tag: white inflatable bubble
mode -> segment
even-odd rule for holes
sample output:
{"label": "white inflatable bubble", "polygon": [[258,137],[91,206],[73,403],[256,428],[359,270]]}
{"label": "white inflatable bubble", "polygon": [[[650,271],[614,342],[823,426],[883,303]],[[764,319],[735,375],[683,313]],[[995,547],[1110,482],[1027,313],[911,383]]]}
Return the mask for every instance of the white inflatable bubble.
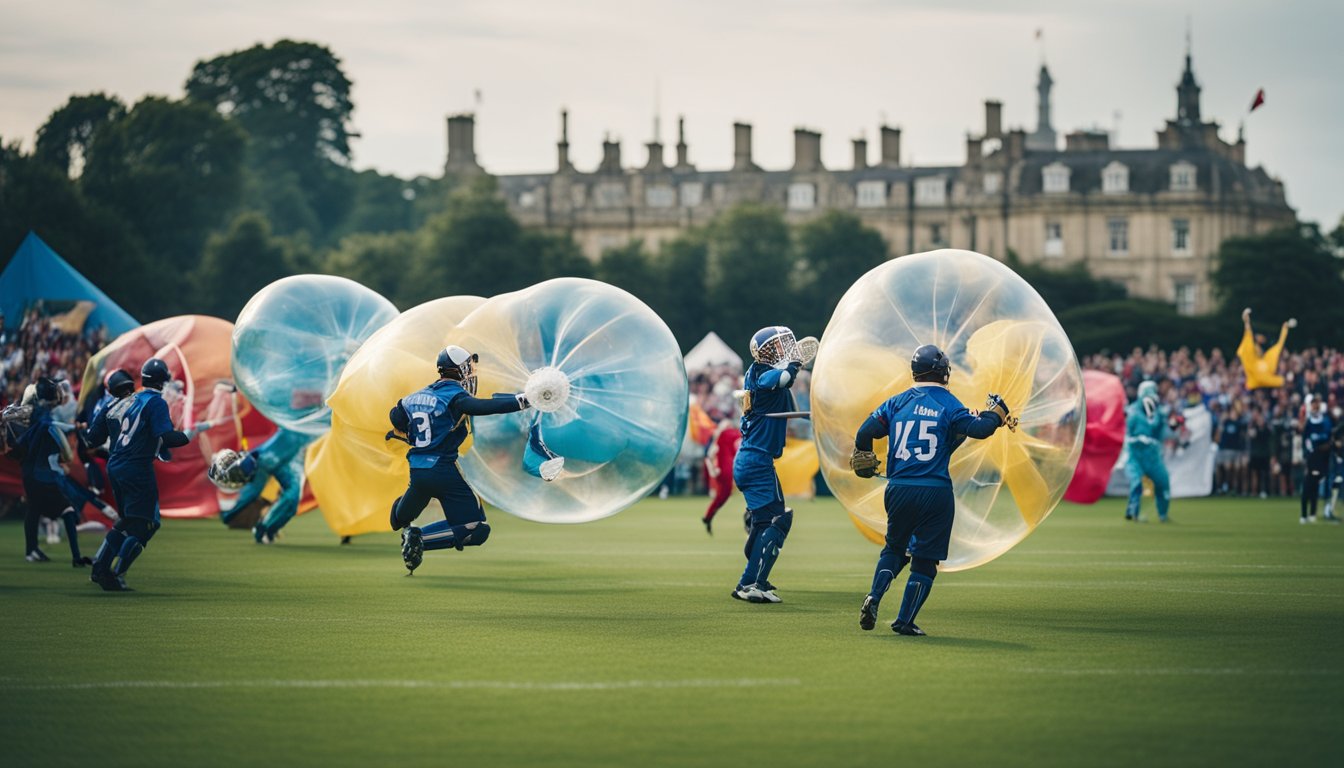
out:
{"label": "white inflatable bubble", "polygon": [[[863,534],[878,543],[885,534],[884,479],[858,479],[848,467],[857,428],[881,402],[911,386],[910,358],[917,345],[932,343],[941,347],[953,363],[949,388],[969,409],[983,408],[987,392],[1001,394],[1020,423],[1016,431],[1002,429],[986,440],[968,440],[954,453],[950,466],[957,506],[946,570],[967,569],[993,560],[1027,536],[1056,506],[1072,478],[1084,438],[1085,408],[1081,375],[1071,344],[1050,309],[1029,284],[1002,263],[973,252],[948,249],[896,258],[868,272],[843,296],[824,334],[814,368],[811,399],[817,446],[825,479]],[[887,440],[874,443],[885,472]]]}
{"label": "white inflatable bubble", "polygon": [[258,292],[245,306],[235,324],[232,337],[232,370],[237,386],[264,415],[281,427],[311,435],[320,435],[330,427],[330,410],[325,402],[335,388],[347,360],[371,334],[397,316],[396,306],[372,290],[349,279],[326,275],[298,275],[276,281]]}
{"label": "white inflatable bubble", "polygon": [[679,347],[670,330],[652,310],[627,292],[601,282],[565,277],[487,300],[462,322],[449,341],[480,355],[478,395],[524,392],[539,406],[517,414],[473,418],[473,446],[459,459],[464,476],[486,501],[519,517],[541,522],[582,523],[613,515],[649,494],[673,466],[686,430],[688,386]]}

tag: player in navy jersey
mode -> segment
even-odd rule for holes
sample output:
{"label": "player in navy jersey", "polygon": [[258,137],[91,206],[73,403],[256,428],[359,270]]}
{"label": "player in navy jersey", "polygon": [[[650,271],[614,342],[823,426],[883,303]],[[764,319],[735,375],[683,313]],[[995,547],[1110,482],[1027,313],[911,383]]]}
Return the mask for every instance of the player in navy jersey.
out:
{"label": "player in navy jersey", "polygon": [[110,440],[108,473],[121,518],[108,533],[94,560],[94,567],[90,579],[108,591],[129,591],[124,576],[160,527],[159,496],[153,465],[154,459],[171,460],[169,449],[187,445],[192,437],[211,426],[204,421],[185,433],[174,428],[161,390],[172,377],[166,364],[158,358],[151,358],[141,367],[141,391],[115,401],[88,429],[88,439],[94,446]]}
{"label": "player in navy jersey", "polygon": [[1315,523],[1321,484],[1325,479],[1329,465],[1332,446],[1331,438],[1334,425],[1325,410],[1323,398],[1316,396],[1311,398],[1301,424],[1304,454],[1306,461],[1306,472],[1302,482],[1300,523]]}
{"label": "player in navy jersey", "polygon": [[[392,531],[404,529],[402,551],[404,564],[411,574],[422,563],[423,551],[483,545],[489,536],[490,529],[480,502],[457,468],[458,449],[471,431],[471,416],[514,413],[530,406],[523,394],[498,395],[484,399],[475,398],[476,384],[474,366],[479,357],[458,346],[448,346],[439,353],[436,363],[440,378],[428,386],[399,400],[388,415],[395,431],[388,434],[389,439],[401,433],[410,446],[406,456],[411,469],[408,489],[392,505],[390,520]],[[440,501],[446,519],[420,528],[412,525],[432,498]]]}
{"label": "player in navy jersey", "polygon": [[49,559],[38,546],[37,530],[42,518],[59,519],[64,523],[74,566],[83,567],[92,562],[81,554],[77,534],[78,515],[63,495],[62,482],[66,477],[66,467],[74,456],[64,433],[53,422],[52,409],[61,403],[61,394],[58,383],[43,376],[36,383],[27,426],[14,442],[20,456],[24,494],[29,505],[24,519],[25,559],[29,562],[45,562]]}
{"label": "player in navy jersey", "polygon": [[791,528],[793,511],[786,507],[773,461],[782,455],[786,437],[787,421],[781,418],[768,418],[769,414],[793,411],[795,407],[791,387],[796,381],[801,359],[794,333],[785,326],[770,326],[755,332],[749,344],[754,361],[744,376],[743,414],[741,420],[741,443],[733,465],[733,480],[744,495],[747,508],[748,537],[744,549],[747,566],[730,596],[753,603],[780,603],[781,599],[768,578]]}
{"label": "player in navy jersey", "polygon": [[950,376],[950,361],[938,347],[924,344],[915,350],[911,363],[915,385],[881,404],[857,431],[851,467],[859,477],[875,477],[879,462],[872,450],[873,439],[888,437],[887,486],[884,497],[888,520],[886,544],[879,557],[870,593],[864,598],[859,623],[863,630],[874,629],[881,600],[891,583],[908,562],[912,567],[898,616],[891,626],[893,631],[903,635],[925,635],[913,621],[928,596],[940,562],[947,557],[956,504],[948,467],[951,454],[968,438],[987,438],[1008,421],[1008,407],[998,395],[989,394],[987,410],[977,415],[966,408],[946,387]]}

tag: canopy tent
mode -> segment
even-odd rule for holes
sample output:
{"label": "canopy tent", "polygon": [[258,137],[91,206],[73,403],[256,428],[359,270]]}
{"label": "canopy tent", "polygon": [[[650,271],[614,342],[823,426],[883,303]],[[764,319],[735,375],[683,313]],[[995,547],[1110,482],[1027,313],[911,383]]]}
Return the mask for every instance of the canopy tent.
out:
{"label": "canopy tent", "polygon": [[741,370],[743,363],[742,358],[737,354],[715,333],[711,331],[686,354],[684,358],[685,367],[688,372],[701,370],[712,366],[725,364],[734,366]]}
{"label": "canopy tent", "polygon": [[0,309],[9,325],[17,327],[27,306],[38,300],[72,301],[76,302],[87,301],[94,305],[87,318],[94,326],[106,325],[110,336],[116,336],[138,327],[139,323],[50,248],[40,237],[30,231],[0,276]]}

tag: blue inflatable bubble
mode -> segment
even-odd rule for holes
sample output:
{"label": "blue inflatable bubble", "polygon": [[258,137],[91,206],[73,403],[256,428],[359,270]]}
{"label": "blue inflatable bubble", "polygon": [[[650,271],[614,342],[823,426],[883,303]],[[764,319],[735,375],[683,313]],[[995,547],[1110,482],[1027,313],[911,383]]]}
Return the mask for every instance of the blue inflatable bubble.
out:
{"label": "blue inflatable bubble", "polygon": [[321,435],[331,426],[331,413],[326,401],[335,388],[347,360],[372,333],[396,317],[399,312],[391,302],[365,286],[344,278],[325,275],[297,275],[274,282],[253,296],[237,318],[232,335],[232,369],[236,385],[265,416],[283,428],[309,435]]}
{"label": "blue inflatable bubble", "polygon": [[487,300],[449,334],[449,341],[480,355],[478,395],[525,392],[535,407],[517,414],[473,418],[473,446],[459,459],[464,476],[486,501],[514,515],[540,522],[581,523],[615,514],[644,497],[663,479],[674,464],[686,431],[688,386],[679,347],[670,330],[652,310],[627,292],[598,281],[564,278]]}

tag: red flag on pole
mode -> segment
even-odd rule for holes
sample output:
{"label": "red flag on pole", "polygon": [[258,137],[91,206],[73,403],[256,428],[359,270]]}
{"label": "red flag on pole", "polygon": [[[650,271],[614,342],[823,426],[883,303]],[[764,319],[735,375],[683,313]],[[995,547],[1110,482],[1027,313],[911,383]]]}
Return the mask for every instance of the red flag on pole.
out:
{"label": "red flag on pole", "polygon": [[1257,91],[1250,107],[1249,112],[1254,112],[1259,107],[1263,105],[1265,101],[1265,96],[1264,89],[1262,88]]}

